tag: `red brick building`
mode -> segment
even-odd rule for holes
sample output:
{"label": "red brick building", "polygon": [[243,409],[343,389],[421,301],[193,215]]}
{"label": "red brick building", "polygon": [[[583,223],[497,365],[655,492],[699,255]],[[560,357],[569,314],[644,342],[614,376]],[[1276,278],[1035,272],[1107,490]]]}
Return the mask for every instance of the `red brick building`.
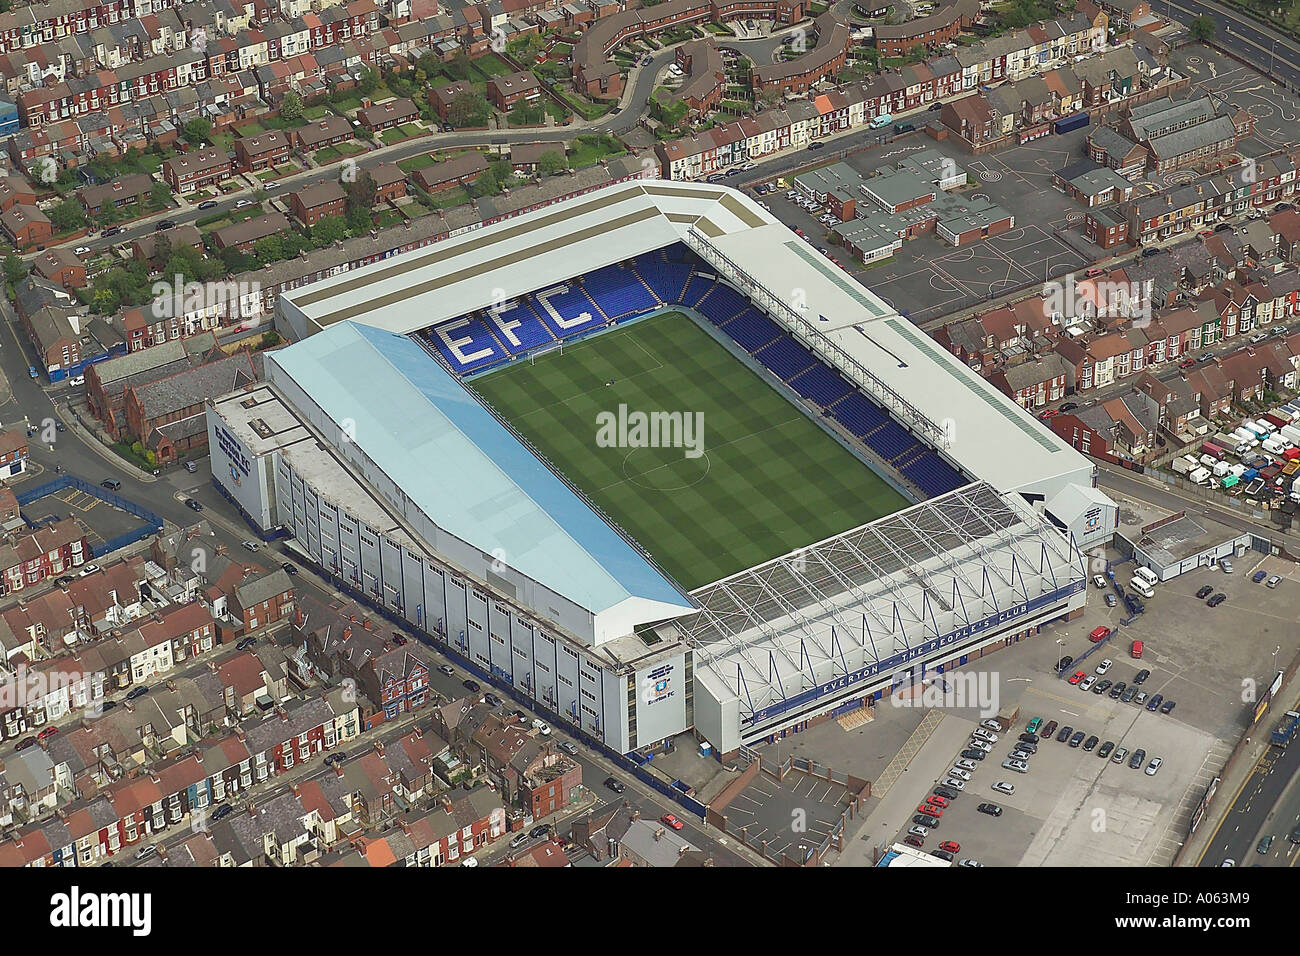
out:
{"label": "red brick building", "polygon": [[418,169],[413,175],[417,184],[429,193],[433,193],[473,183],[480,174],[489,167],[482,153],[477,151],[468,151],[441,162],[431,164]]}
{"label": "red brick building", "polygon": [[0,545],[0,594],[8,594],[39,583],[47,578],[56,577],[89,561],[92,555],[86,531],[75,518],[67,518],[14,537]]}
{"label": "red brick building", "polygon": [[14,205],[0,213],[0,229],[9,240],[21,251],[27,251],[50,240],[54,233],[52,223],[36,205]]}
{"label": "red brick building", "polygon": [[394,163],[384,163],[365,170],[376,185],[376,203],[391,202],[406,196],[407,190],[406,173]]}
{"label": "red brick building", "polygon": [[476,93],[473,85],[466,81],[456,81],[431,89],[428,95],[428,101],[430,105],[445,123],[448,119],[449,111],[452,104],[458,96]]}
{"label": "red brick building", "polygon": [[81,288],[87,285],[87,272],[84,260],[67,247],[57,247],[40,254],[31,264],[32,271],[40,277],[69,289]]}
{"label": "red brick building", "polygon": [[224,152],[217,149],[207,148],[186,153],[167,160],[162,167],[163,178],[175,192],[183,194],[218,185],[230,179],[233,174],[231,158]]}
{"label": "red brick building", "polygon": [[142,173],[121,176],[108,183],[84,187],[77,192],[77,197],[89,216],[98,217],[111,208],[125,209],[132,206],[134,215],[143,212],[141,208],[148,200],[155,182],[151,176]]}
{"label": "red brick building", "polygon": [[324,218],[342,216],[346,211],[347,192],[334,179],[298,190],[289,196],[289,206],[293,217],[306,226],[312,226]]}
{"label": "red brick building", "polygon": [[410,98],[399,98],[360,110],[357,115],[363,127],[373,133],[397,127],[412,121],[419,119],[419,110]]}
{"label": "red brick building", "polygon": [[495,77],[488,83],[488,97],[493,106],[502,111],[507,111],[520,101],[529,102],[541,97],[541,86],[534,74],[527,70]]}
{"label": "red brick building", "polygon": [[[14,427],[0,432],[0,480],[17,477],[25,472],[29,449],[25,429],[21,427]],[[9,519],[0,513],[0,522]]]}
{"label": "red brick building", "polygon": [[334,146],[353,138],[353,128],[346,118],[335,115],[330,115],[293,131],[294,142],[301,150],[310,151],[329,146]]}
{"label": "red brick building", "polygon": [[288,134],[279,130],[270,130],[250,136],[242,137],[234,142],[235,164],[240,172],[246,173],[275,168],[289,161],[292,149]]}

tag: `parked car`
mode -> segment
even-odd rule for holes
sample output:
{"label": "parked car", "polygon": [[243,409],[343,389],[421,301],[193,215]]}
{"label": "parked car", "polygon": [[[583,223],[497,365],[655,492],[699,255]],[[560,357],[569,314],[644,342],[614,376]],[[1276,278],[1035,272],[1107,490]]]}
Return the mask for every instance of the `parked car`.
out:
{"label": "parked car", "polygon": [[1002,814],[1002,809],[999,805],[992,803],[983,803],[977,806],[977,811],[994,817],[1000,817]]}
{"label": "parked car", "polygon": [[959,758],[955,763],[956,768],[965,771],[973,771],[977,769],[977,764],[973,758]]}
{"label": "parked car", "polygon": [[568,741],[561,741],[556,744],[557,748],[567,755],[574,756],[578,755],[578,749],[576,745]]}
{"label": "parked car", "polygon": [[1096,684],[1092,689],[1093,694],[1101,695],[1107,692],[1112,685],[1112,681],[1109,679],[1103,679]]}
{"label": "parked car", "polygon": [[991,788],[995,791],[1007,795],[1014,795],[1016,789],[1014,784],[1003,781],[998,781],[993,784]]}
{"label": "parked car", "polygon": [[928,814],[918,814],[913,816],[912,821],[915,825],[931,829],[937,829],[940,825],[940,820]]}
{"label": "parked car", "polygon": [[1150,761],[1145,769],[1145,774],[1149,776],[1155,776],[1162,765],[1163,761],[1161,757],[1155,757]]}
{"label": "parked car", "polygon": [[1111,758],[1113,762],[1122,764],[1128,754],[1127,748],[1121,746],[1117,746]]}
{"label": "parked car", "polygon": [[1059,659],[1056,666],[1056,669],[1058,673],[1065,670],[1073,662],[1074,658],[1067,655]]}
{"label": "parked car", "polygon": [[29,736],[19,741],[15,748],[16,751],[24,750],[38,743],[38,740],[36,736]]}
{"label": "parked car", "polygon": [[1105,741],[1098,750],[1098,756],[1103,760],[1110,756],[1115,746],[1112,741]]}
{"label": "parked car", "polygon": [[1124,691],[1120,698],[1121,702],[1129,704],[1139,691],[1139,689],[1136,685],[1132,685]]}
{"label": "parked car", "polygon": [[101,231],[101,237],[111,237],[119,234],[123,231],[121,226],[111,226]]}
{"label": "parked car", "polygon": [[1157,711],[1164,699],[1162,694],[1157,693],[1148,700],[1146,704],[1146,708],[1149,712],[1153,712]]}
{"label": "parked car", "polygon": [[1076,731],[1071,737],[1068,743],[1071,748],[1078,748],[1083,742],[1085,735],[1083,731]]}
{"label": "parked car", "polygon": [[660,817],[660,821],[674,830],[682,830],[684,825],[682,821],[677,818],[671,813],[667,813]]}
{"label": "parked car", "polygon": [[1269,577],[1266,582],[1266,587],[1272,589],[1277,587],[1277,586],[1282,580],[1280,576],[1275,575]]}
{"label": "parked car", "polygon": [[1133,685],[1137,686],[1142,684],[1150,677],[1150,670],[1145,668],[1138,671],[1133,680]]}
{"label": "parked car", "polygon": [[1094,643],[1099,642],[1109,636],[1112,630],[1109,627],[1103,625],[1094,629],[1089,635],[1089,639]]}
{"label": "parked car", "polygon": [[1120,681],[1110,688],[1109,693],[1110,698],[1114,699],[1118,699],[1128,686],[1124,681]]}
{"label": "parked car", "polygon": [[257,637],[249,636],[239,641],[236,645],[236,650],[245,650],[254,646],[257,642]]}
{"label": "parked car", "polygon": [[905,837],[903,842],[907,845],[917,848],[923,847],[924,843],[923,837],[908,833],[910,834]]}
{"label": "parked car", "polygon": [[1009,758],[1000,765],[1005,769],[1019,773],[1027,773],[1029,769],[1028,763],[1022,759]]}
{"label": "parked car", "polygon": [[108,478],[101,480],[100,485],[106,489],[115,491],[121,489],[121,481],[113,478]]}
{"label": "parked car", "polygon": [[135,855],[138,860],[142,860],[150,858],[158,853],[158,846],[155,844],[148,844],[140,848]]}
{"label": "parked car", "polygon": [[1073,675],[1069,679],[1069,683],[1072,685],[1078,685],[1084,680],[1087,675],[1084,671],[1075,671]]}
{"label": "parked car", "polygon": [[1212,608],[1216,607],[1226,601],[1226,595],[1221,592],[1216,594],[1207,601],[1207,605]]}
{"label": "parked car", "polygon": [[1113,664],[1111,659],[1103,659],[1096,667],[1095,670],[1096,675],[1101,676],[1106,674]]}
{"label": "parked car", "polygon": [[47,726],[40,731],[37,735],[38,739],[47,739],[55,735],[59,732],[59,728],[55,726]]}
{"label": "parked car", "polygon": [[1117,603],[1117,599],[1115,593],[1107,592],[1104,596],[1104,602],[1107,607],[1111,608],[1115,607]]}
{"label": "parked car", "polygon": [[[960,767],[953,767],[948,772],[948,778],[959,780],[965,782],[969,782],[971,778],[969,771]],[[945,785],[952,786],[949,780],[945,780]]]}
{"label": "parked car", "polygon": [[955,858],[951,852],[940,849],[931,851],[930,855],[937,858],[942,859],[949,862],[953,862]]}
{"label": "parked car", "polygon": [[175,220],[167,219],[161,219],[155,225],[155,231],[163,231],[167,229],[175,228],[177,224]]}
{"label": "parked car", "polygon": [[1225,558],[1219,561],[1219,566],[1223,573],[1229,574],[1234,573],[1235,567],[1231,560]]}
{"label": "parked car", "polygon": [[214,808],[210,815],[211,822],[217,822],[223,819],[233,813],[235,808],[232,805],[223,803]]}
{"label": "parked car", "polygon": [[141,685],[130,690],[126,695],[126,699],[129,701],[137,699],[149,693],[150,688],[147,686]]}
{"label": "parked car", "polygon": [[1095,735],[1090,735],[1084,743],[1082,749],[1086,752],[1090,752],[1095,749],[1100,739]]}
{"label": "parked car", "polygon": [[443,664],[444,665],[439,665],[437,669],[442,673],[448,676],[454,676],[454,668],[449,665]]}
{"label": "parked car", "polygon": [[186,498],[185,505],[192,510],[197,512],[203,510],[203,505],[197,500],[193,498]]}
{"label": "parked car", "polygon": [[943,812],[943,808],[927,803],[918,807],[916,812],[920,814],[927,814],[938,818],[942,816]]}
{"label": "parked car", "polygon": [[240,543],[242,547],[251,552],[256,553],[260,548],[260,543],[252,540],[245,540]]}
{"label": "parked car", "polygon": [[1037,744],[1040,739],[1037,734],[1031,733],[1024,733],[1019,736],[1018,740],[1023,743]]}
{"label": "parked car", "polygon": [[1136,749],[1129,758],[1129,765],[1130,769],[1139,769],[1145,761],[1146,755],[1144,749]]}
{"label": "parked car", "polygon": [[1097,677],[1089,675],[1078,685],[1081,691],[1089,691],[1097,683]]}
{"label": "parked car", "polygon": [[1048,722],[1046,726],[1043,729],[1041,736],[1043,740],[1051,739],[1055,734],[1057,727],[1057,722],[1054,720]]}
{"label": "parked car", "polygon": [[1213,587],[1209,585],[1205,585],[1197,590],[1196,595],[1197,599],[1204,599],[1213,593]]}
{"label": "parked car", "polygon": [[1074,730],[1071,726],[1067,725],[1061,728],[1056,737],[1057,742],[1066,742],[1074,732]]}
{"label": "parked car", "polygon": [[[919,847],[923,845],[924,838],[929,835],[929,830],[923,827],[916,825],[911,825],[908,829],[908,835],[907,842],[911,845]],[[912,839],[918,842],[911,843]]]}
{"label": "parked car", "polygon": [[527,843],[530,838],[527,833],[519,833],[510,841],[509,846],[510,849],[518,849]]}
{"label": "parked car", "polygon": [[607,788],[618,794],[622,794],[626,788],[622,783],[612,776],[610,776],[605,779],[604,784]]}
{"label": "parked car", "polygon": [[1172,712],[1176,705],[1176,701],[1171,699],[1167,699],[1160,708],[1160,713],[1166,715]]}
{"label": "parked car", "polygon": [[1140,707],[1145,705],[1148,695],[1143,691],[1139,690],[1133,699],[1133,703]]}
{"label": "parked car", "polygon": [[999,732],[1003,729],[1000,724],[995,720],[990,718],[989,719],[985,719],[980,722],[981,727],[992,732]]}
{"label": "parked car", "polygon": [[934,787],[934,793],[951,801],[956,799],[960,791],[942,784]]}
{"label": "parked car", "polygon": [[215,200],[208,199],[200,202],[197,207],[200,210],[204,210],[216,208],[219,203]]}
{"label": "parked car", "polygon": [[471,679],[466,679],[462,681],[462,685],[467,689],[473,693],[479,693],[481,690],[481,686],[475,681]]}
{"label": "parked car", "polygon": [[1022,761],[1027,763],[1032,754],[1030,751],[1019,748],[1014,748],[1009,754],[1008,759],[1015,761]]}
{"label": "parked car", "polygon": [[933,794],[927,798],[927,802],[939,808],[944,808],[948,807],[949,803],[948,799],[942,796],[935,794]]}
{"label": "parked car", "polygon": [[483,702],[492,707],[499,707],[503,702],[500,697],[491,692],[486,692],[483,697]]}
{"label": "parked car", "polygon": [[949,775],[943,780],[943,786],[949,789],[959,791],[964,791],[965,781],[952,775],[952,771],[949,771]]}

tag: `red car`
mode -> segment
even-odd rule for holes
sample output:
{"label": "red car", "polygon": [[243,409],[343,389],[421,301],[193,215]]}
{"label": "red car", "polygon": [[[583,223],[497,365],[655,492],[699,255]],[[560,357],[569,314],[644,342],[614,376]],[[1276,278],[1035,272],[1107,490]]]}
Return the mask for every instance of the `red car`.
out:
{"label": "red car", "polygon": [[1110,635],[1110,629],[1106,626],[1103,625],[1096,628],[1090,633],[1089,637],[1091,642],[1096,643],[1101,641]]}
{"label": "red car", "polygon": [[1142,640],[1136,640],[1132,642],[1130,653],[1132,658],[1137,659],[1141,659],[1142,657],[1144,645]]}
{"label": "red car", "polygon": [[1202,238],[1210,238],[1214,236],[1214,232],[1211,230],[1202,230],[1197,234]]}
{"label": "red car", "polygon": [[941,843],[939,848],[950,853],[958,853],[960,850],[960,844],[954,841],[946,841]]}
{"label": "red car", "polygon": [[1179,363],[1178,368],[1183,369],[1190,368],[1196,366],[1196,360],[1193,358],[1186,358]]}
{"label": "red car", "polygon": [[1044,420],[1045,421],[1054,417],[1059,414],[1059,410],[1055,409],[1047,409],[1039,415],[1040,420]]}
{"label": "red car", "polygon": [[927,802],[935,806],[943,808],[949,806],[949,801],[945,798],[936,794],[928,797]]}
{"label": "red car", "polygon": [[59,731],[57,727],[53,726],[48,726],[40,731],[37,735],[38,739],[46,739],[58,733]]}
{"label": "red car", "polygon": [[924,842],[921,838],[914,835],[909,835],[904,840],[905,844],[917,848],[923,847]]}
{"label": "red car", "polygon": [[664,815],[660,819],[660,821],[674,830],[681,830],[684,825],[674,814],[669,813]]}
{"label": "red car", "polygon": [[1082,671],[1076,671],[1069,679],[1069,683],[1072,685],[1078,685],[1087,675]]}
{"label": "red car", "polygon": [[941,817],[943,813],[943,809],[937,806],[930,804],[922,804],[917,809],[917,813],[922,814],[927,814],[936,818]]}

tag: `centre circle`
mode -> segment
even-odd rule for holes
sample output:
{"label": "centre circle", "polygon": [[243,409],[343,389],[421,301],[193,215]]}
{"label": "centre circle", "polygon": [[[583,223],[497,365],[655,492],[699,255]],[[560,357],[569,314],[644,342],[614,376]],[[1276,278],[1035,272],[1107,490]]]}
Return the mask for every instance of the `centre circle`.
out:
{"label": "centre circle", "polygon": [[698,483],[706,477],[712,465],[707,451],[697,458],[686,457],[686,449],[678,447],[659,448],[639,448],[629,451],[624,459],[622,469],[628,481],[637,486],[648,490],[665,492],[685,489]]}

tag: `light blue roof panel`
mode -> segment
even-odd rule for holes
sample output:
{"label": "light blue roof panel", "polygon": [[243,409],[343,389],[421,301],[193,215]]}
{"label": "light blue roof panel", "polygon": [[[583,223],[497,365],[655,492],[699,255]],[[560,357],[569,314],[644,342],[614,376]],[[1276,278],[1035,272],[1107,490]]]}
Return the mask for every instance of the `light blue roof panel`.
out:
{"label": "light blue roof panel", "polygon": [[482,551],[501,555],[504,563],[596,614],[632,597],[690,607],[691,601],[523,444],[459,382],[410,337],[344,321],[276,353],[272,357],[339,425],[351,420],[355,442],[438,527]]}

